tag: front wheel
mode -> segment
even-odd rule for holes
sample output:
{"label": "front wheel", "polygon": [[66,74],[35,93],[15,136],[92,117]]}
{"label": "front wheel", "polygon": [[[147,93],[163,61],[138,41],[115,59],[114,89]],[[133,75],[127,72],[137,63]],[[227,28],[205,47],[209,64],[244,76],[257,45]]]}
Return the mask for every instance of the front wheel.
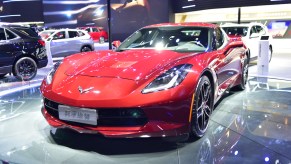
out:
{"label": "front wheel", "polygon": [[206,76],[202,76],[199,80],[196,90],[194,94],[194,101],[192,105],[192,112],[191,127],[190,136],[195,137],[202,137],[205,133],[207,129],[209,122],[210,116],[213,110],[213,102],[214,104],[213,98],[214,100],[212,85],[208,77]]}
{"label": "front wheel", "polygon": [[272,54],[273,52],[271,47],[270,45],[268,53],[269,57],[268,55],[269,59],[268,57],[269,61],[270,62],[272,58]]}
{"label": "front wheel", "polygon": [[36,76],[37,72],[37,65],[35,61],[32,58],[28,57],[25,57],[18,59],[13,68],[13,74],[17,79],[26,81],[29,80],[33,79]]}
{"label": "front wheel", "polygon": [[92,51],[92,49],[88,46],[84,46],[81,48],[81,52],[85,52]]}

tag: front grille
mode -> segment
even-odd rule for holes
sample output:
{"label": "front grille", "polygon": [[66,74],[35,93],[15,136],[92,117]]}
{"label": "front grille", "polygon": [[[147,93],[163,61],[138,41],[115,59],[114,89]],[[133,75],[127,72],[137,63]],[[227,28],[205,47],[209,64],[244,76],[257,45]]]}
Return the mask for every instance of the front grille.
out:
{"label": "front grille", "polygon": [[[98,108],[97,110],[96,108],[98,115],[97,126],[82,123],[78,123],[69,121],[66,121],[62,120],[62,121],[71,125],[78,126],[91,126],[89,127],[106,126],[122,127],[131,126],[141,126],[145,125],[148,121],[145,114],[142,109],[138,108]],[[63,105],[45,98],[44,100],[44,104],[46,109],[49,114],[55,118],[59,119],[58,108],[59,105]]]}

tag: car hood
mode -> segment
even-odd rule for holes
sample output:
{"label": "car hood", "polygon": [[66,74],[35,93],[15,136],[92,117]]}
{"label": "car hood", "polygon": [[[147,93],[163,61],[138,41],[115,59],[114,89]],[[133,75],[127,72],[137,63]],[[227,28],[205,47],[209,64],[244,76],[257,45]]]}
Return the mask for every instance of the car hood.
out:
{"label": "car hood", "polygon": [[142,50],[129,50],[121,52],[109,51],[90,52],[78,54],[67,58],[64,61],[63,65],[67,65],[66,67],[68,68],[65,72],[66,75],[71,76],[78,75],[96,77],[113,77],[134,80],[138,80],[146,78],[153,74],[156,71],[162,69],[166,66],[171,63],[171,66],[174,66],[174,62],[190,56],[195,55],[195,53],[180,53],[168,50],[156,50],[150,49]]}

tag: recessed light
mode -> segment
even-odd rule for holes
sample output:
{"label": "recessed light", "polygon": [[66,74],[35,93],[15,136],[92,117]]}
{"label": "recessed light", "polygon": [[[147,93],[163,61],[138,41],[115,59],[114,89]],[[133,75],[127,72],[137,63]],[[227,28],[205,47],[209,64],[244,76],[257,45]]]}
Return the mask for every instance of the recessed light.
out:
{"label": "recessed light", "polygon": [[191,5],[187,6],[183,6],[182,8],[191,8],[197,6],[195,5]]}

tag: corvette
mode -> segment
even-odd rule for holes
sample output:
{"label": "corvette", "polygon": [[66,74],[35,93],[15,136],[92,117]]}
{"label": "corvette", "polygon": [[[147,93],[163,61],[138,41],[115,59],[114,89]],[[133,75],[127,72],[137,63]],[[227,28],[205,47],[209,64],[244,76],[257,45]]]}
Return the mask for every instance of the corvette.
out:
{"label": "corvette", "polygon": [[217,25],[205,23],[186,23],[180,24],[169,23],[147,26],[137,31],[129,37],[115,50],[109,50],[94,52],[85,52],[66,57],[61,63],[57,63],[42,82],[41,89],[43,101],[42,113],[49,124],[56,128],[69,128],[81,133],[97,133],[106,137],[117,138],[169,137],[202,137],[206,132],[214,105],[226,91],[233,87],[244,90],[248,74],[248,65],[246,55],[246,49],[240,38],[229,38]]}

